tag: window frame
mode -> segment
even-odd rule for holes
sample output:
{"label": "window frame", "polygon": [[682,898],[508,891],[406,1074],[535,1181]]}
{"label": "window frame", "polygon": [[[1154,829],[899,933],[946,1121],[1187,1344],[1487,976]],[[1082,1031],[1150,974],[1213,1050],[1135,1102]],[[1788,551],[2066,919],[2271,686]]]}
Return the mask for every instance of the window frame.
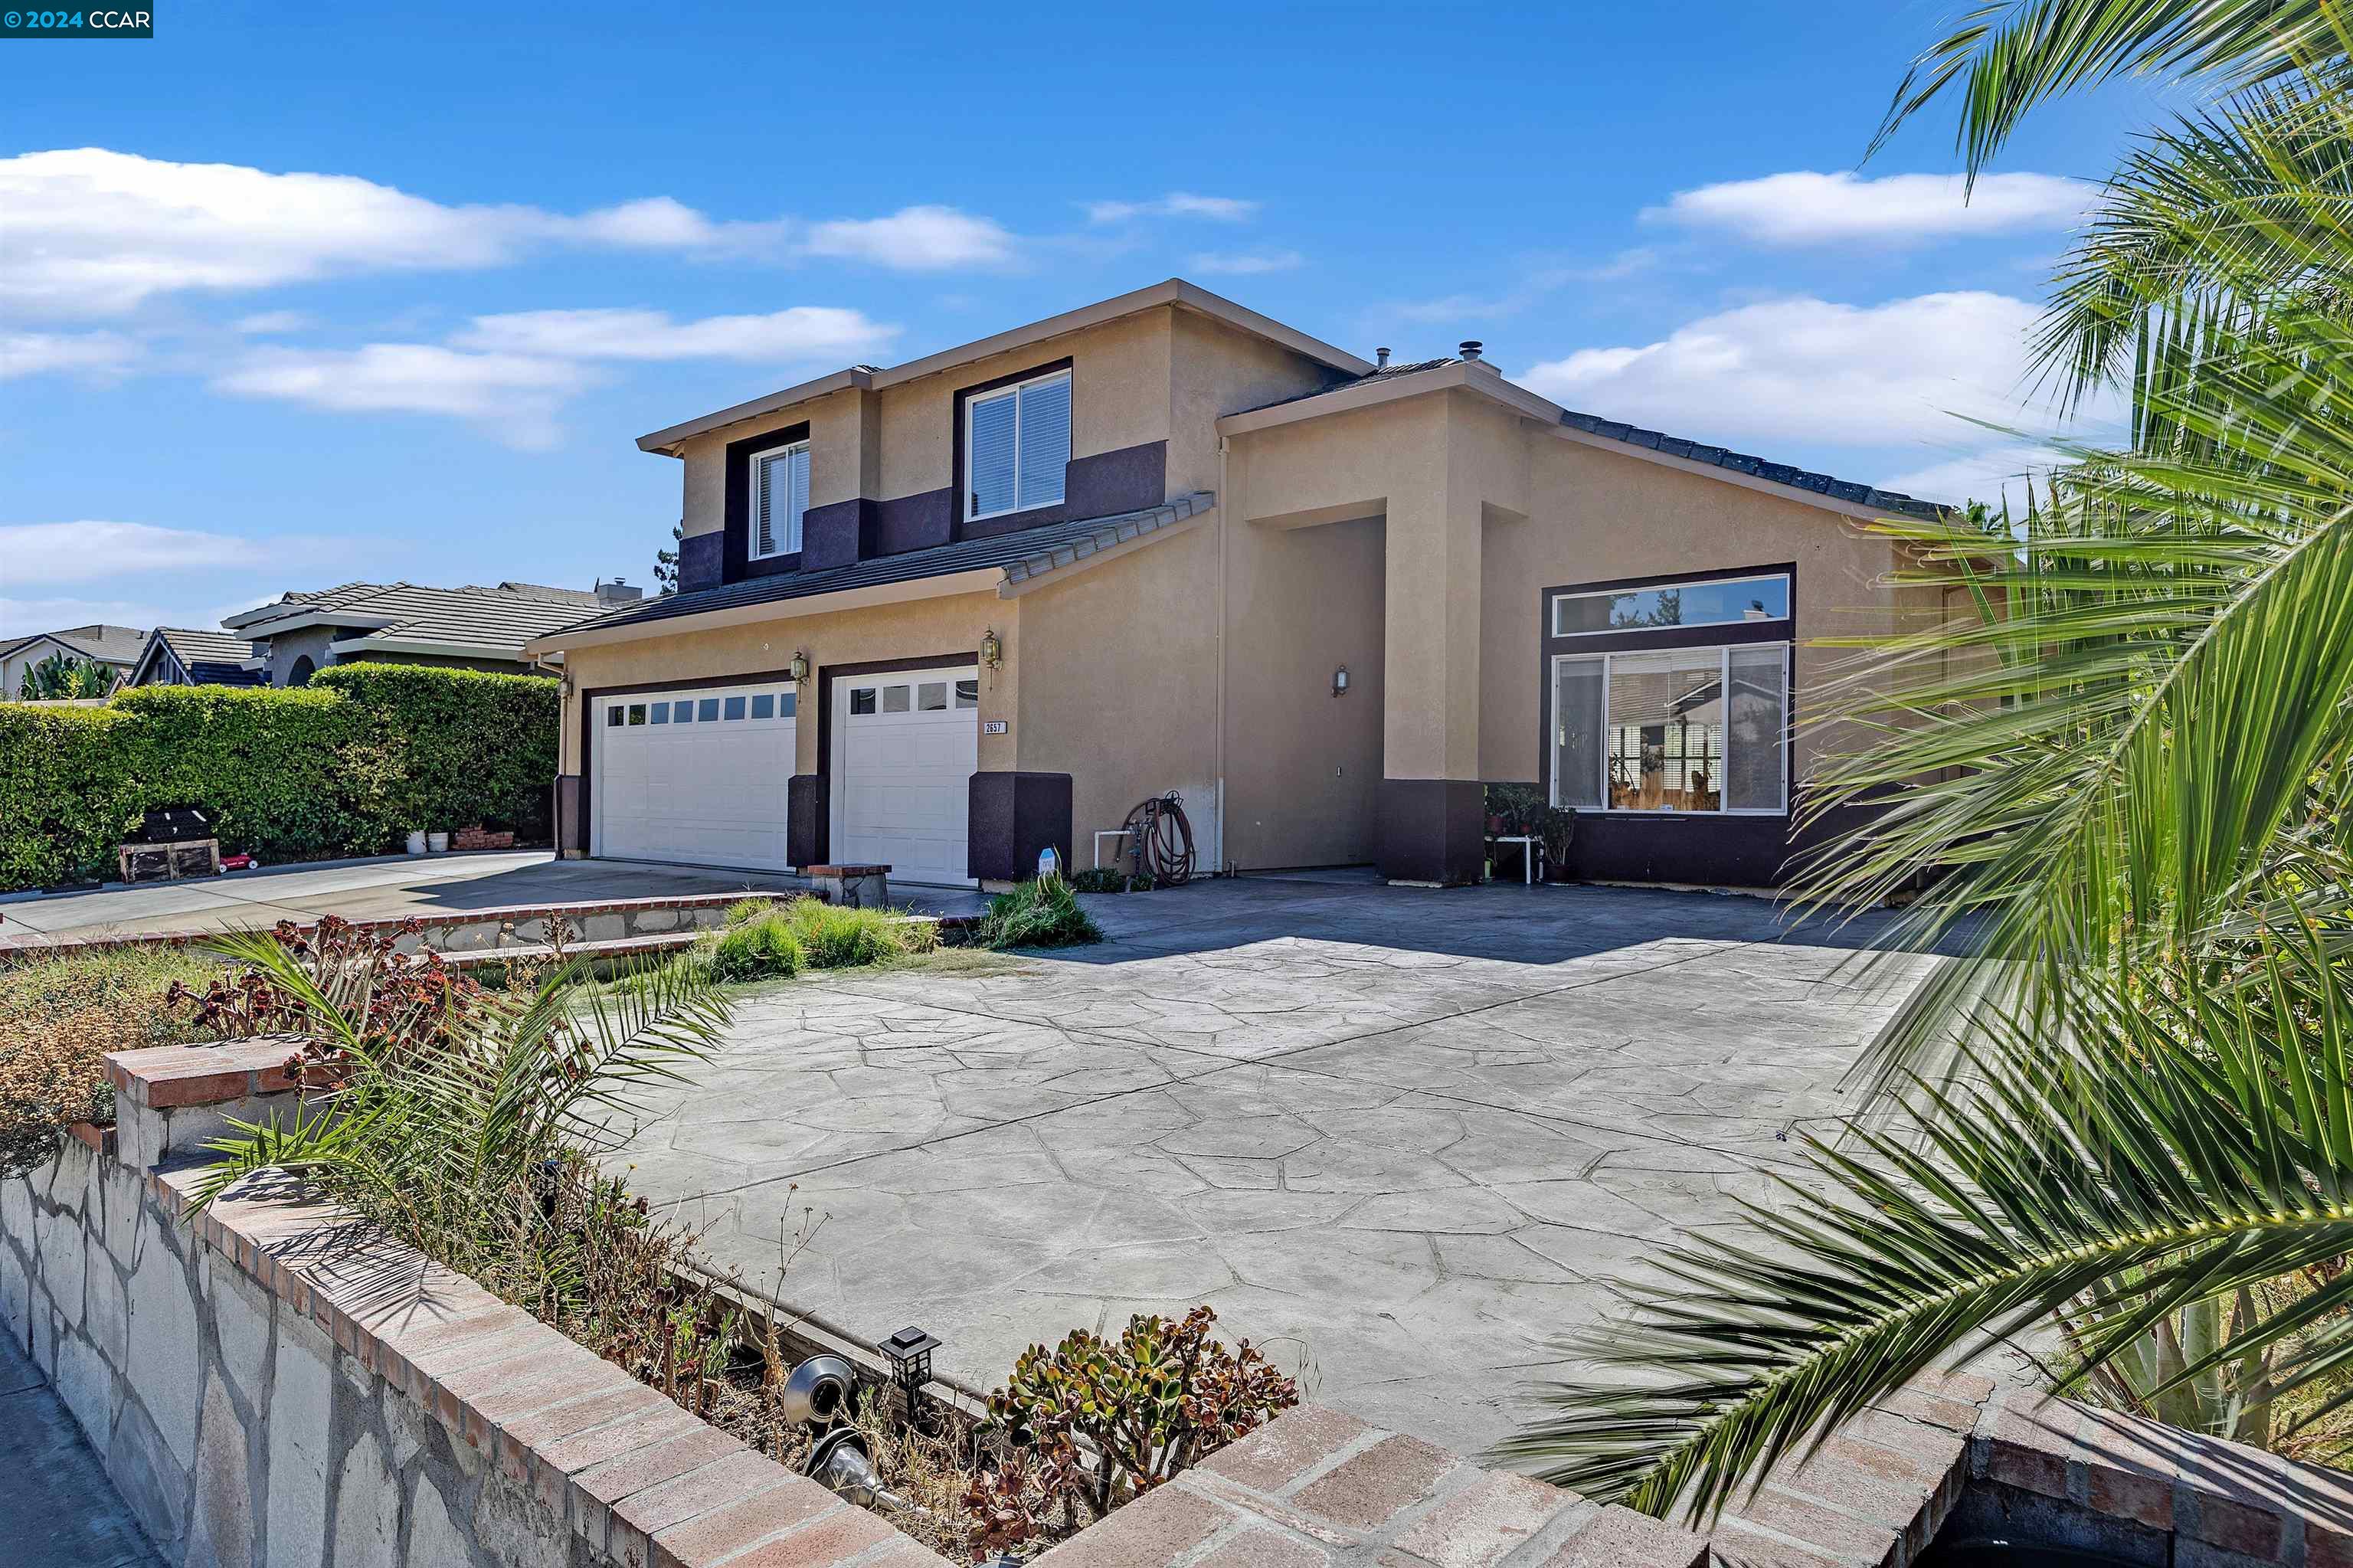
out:
{"label": "window frame", "polygon": [[[1601,637],[1623,637],[1669,632],[1704,631],[1726,626],[1768,626],[1794,620],[1795,574],[1786,569],[1762,568],[1717,575],[1638,582],[1599,588],[1546,590],[1546,637],[1556,641]],[[1681,623],[1671,626],[1611,627],[1569,631],[1560,630],[1560,608],[1568,601],[1593,599],[1612,599],[1647,592],[1702,588],[1777,579],[1782,583],[1789,610],[1760,621],[1724,620]]]}
{"label": "window frame", "polygon": [[[1548,804],[1557,809],[1630,819],[1672,817],[1705,820],[1730,817],[1786,817],[1790,810],[1791,770],[1793,639],[1756,639],[1733,642],[1671,647],[1635,647],[1548,654],[1545,706],[1548,720],[1545,739]],[[1717,655],[1720,699],[1725,703],[1725,742],[1720,768],[1728,777],[1731,753],[1730,664],[1734,650],[1777,648],[1780,653],[1782,723],[1777,747],[1781,755],[1779,802],[1769,807],[1720,805],[1714,810],[1621,808],[1609,804],[1610,661],[1620,656],[1646,656],[1664,652],[1693,654],[1710,650]],[[1596,754],[1598,796],[1602,805],[1562,807],[1561,779],[1556,764],[1561,719],[1557,709],[1561,665],[1569,662],[1601,662],[1601,743]]]}
{"label": "window frame", "polygon": [[[962,463],[958,482],[960,523],[970,524],[1068,504],[1068,469],[1075,455],[1075,388],[1073,366],[1066,364],[998,385],[967,390],[961,398],[960,432]],[[1057,380],[1071,383],[1070,426],[1062,466],[1062,493],[1056,500],[1026,505],[1021,504],[1021,395],[1026,389]],[[980,407],[1004,397],[1011,397],[1014,403],[1013,455],[1013,503],[993,512],[972,511],[976,500],[972,481],[974,420]]]}
{"label": "window frame", "polygon": [[744,543],[746,562],[766,562],[798,554],[804,546],[806,513],[809,510],[808,496],[805,494],[800,514],[791,518],[786,540],[765,553],[759,549],[763,465],[775,459],[788,456],[797,450],[808,450],[810,472],[809,493],[814,494],[814,454],[811,438],[805,434],[768,446],[754,449],[747,453]]}

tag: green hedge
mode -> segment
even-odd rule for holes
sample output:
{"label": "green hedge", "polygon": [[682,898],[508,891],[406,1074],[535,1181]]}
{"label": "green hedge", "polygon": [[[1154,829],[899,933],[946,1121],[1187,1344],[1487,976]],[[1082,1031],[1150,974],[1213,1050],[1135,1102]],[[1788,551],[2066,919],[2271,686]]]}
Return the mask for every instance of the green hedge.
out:
{"label": "green hedge", "polygon": [[226,853],[253,852],[267,863],[390,852],[411,827],[449,831],[477,821],[514,829],[526,843],[548,838],[549,792],[556,770],[560,693],[554,679],[414,666],[354,664],[323,671],[306,690],[153,686],[124,692],[101,709],[0,704],[0,889],[11,890],[111,874],[116,847],[147,810],[187,804],[206,809]]}

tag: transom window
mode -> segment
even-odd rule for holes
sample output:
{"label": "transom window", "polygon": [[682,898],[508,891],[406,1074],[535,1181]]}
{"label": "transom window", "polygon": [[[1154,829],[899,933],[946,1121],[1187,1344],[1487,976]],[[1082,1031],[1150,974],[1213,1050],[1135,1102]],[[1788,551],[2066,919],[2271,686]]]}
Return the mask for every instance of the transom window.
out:
{"label": "transom window", "polygon": [[1784,574],[1777,574],[1556,596],[1552,604],[1552,635],[1559,637],[1662,630],[1686,627],[1787,620],[1789,616],[1789,578]]}
{"label": "transom window", "polygon": [[802,548],[804,515],[808,504],[810,472],[810,444],[806,440],[754,453],[751,458],[752,516],[749,554],[754,560],[798,552]]}
{"label": "transom window", "polygon": [[969,398],[965,406],[965,448],[966,474],[965,521],[1061,503],[1065,497],[1065,477],[1071,452],[1071,376],[1066,369]]}
{"label": "transom window", "polygon": [[1552,802],[1557,807],[1635,812],[1779,812],[1787,810],[1788,642],[1752,642],[1725,646],[1558,656],[1553,662]]}

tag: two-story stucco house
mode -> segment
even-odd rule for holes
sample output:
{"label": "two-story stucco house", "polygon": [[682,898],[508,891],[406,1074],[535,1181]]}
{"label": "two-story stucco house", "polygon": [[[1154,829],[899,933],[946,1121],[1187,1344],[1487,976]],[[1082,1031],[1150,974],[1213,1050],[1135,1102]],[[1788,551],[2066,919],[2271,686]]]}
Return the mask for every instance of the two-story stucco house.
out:
{"label": "two-story stucco house", "polygon": [[1028,874],[1046,842],[1087,864],[1093,838],[1148,795],[1181,790],[1208,869],[1373,863],[1399,881],[1472,879],[1482,863],[1482,782],[1533,782],[1579,813],[1575,874],[1765,886],[1781,879],[1810,742],[1792,722],[1824,660],[1807,638],[1889,630],[1941,605],[1905,601],[1887,579],[1897,547],[1862,524],[1925,503],[1565,410],[1506,380],[1468,344],[1461,357],[1403,366],[1370,362],[1177,280],[888,368],[856,366],[644,436],[640,448],[681,461],[685,514],[680,590],[536,639],[528,652],[562,655],[568,685],[558,803],[566,853],[759,868],[882,861],[905,881],[987,884]]}

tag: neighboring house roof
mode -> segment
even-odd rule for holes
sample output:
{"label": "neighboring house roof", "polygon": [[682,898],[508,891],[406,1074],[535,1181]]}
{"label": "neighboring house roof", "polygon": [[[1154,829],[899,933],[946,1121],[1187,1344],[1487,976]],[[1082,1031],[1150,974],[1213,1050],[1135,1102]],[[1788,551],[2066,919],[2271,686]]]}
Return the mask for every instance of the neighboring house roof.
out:
{"label": "neighboring house roof", "polygon": [[1305,405],[1337,398],[1336,408],[1359,405],[1366,400],[1421,389],[1407,384],[1427,376],[1434,386],[1461,385],[1507,388],[1523,411],[1556,418],[1564,429],[1778,485],[1871,512],[1934,520],[1951,510],[1943,504],[1623,422],[1564,408],[1504,378],[1488,361],[1444,357],[1417,362],[1380,366],[1362,376],[1219,418],[1220,430],[1237,432],[1285,421],[1275,410],[1293,410],[1290,418],[1313,417]]}
{"label": "neighboring house roof", "polygon": [[247,686],[268,683],[265,673],[245,667],[255,656],[255,645],[246,639],[210,630],[178,628],[157,628],[131,674],[133,685],[151,683],[157,666],[167,655],[188,680],[199,684]]}
{"label": "neighboring house roof", "polygon": [[364,659],[371,652],[418,654],[523,662],[522,645],[534,637],[575,621],[605,602],[596,592],[512,582],[445,588],[398,582],[391,584],[353,583],[321,591],[289,593],[271,604],[225,619],[224,625],[260,644],[298,630],[324,626],[346,632],[329,645],[343,660]]}
{"label": "neighboring house roof", "polygon": [[19,638],[0,646],[0,657],[8,657],[31,645],[44,641],[56,642],[83,657],[111,664],[127,666],[136,662],[148,635],[141,629],[99,623]]}
{"label": "neighboring house roof", "polygon": [[640,450],[676,455],[684,440],[849,387],[876,391],[1158,307],[1174,306],[1187,309],[1352,376],[1373,369],[1368,361],[1180,279],[1173,279],[887,368],[860,365],[639,437]]}
{"label": "neighboring house roof", "polygon": [[565,637],[551,639],[547,646],[563,646],[575,634],[603,632],[711,612],[965,573],[1001,572],[1001,585],[1009,588],[1168,531],[1210,510],[1215,501],[1209,493],[1191,493],[1155,507],[899,553],[811,572],[777,574],[647,600],[562,628]]}

